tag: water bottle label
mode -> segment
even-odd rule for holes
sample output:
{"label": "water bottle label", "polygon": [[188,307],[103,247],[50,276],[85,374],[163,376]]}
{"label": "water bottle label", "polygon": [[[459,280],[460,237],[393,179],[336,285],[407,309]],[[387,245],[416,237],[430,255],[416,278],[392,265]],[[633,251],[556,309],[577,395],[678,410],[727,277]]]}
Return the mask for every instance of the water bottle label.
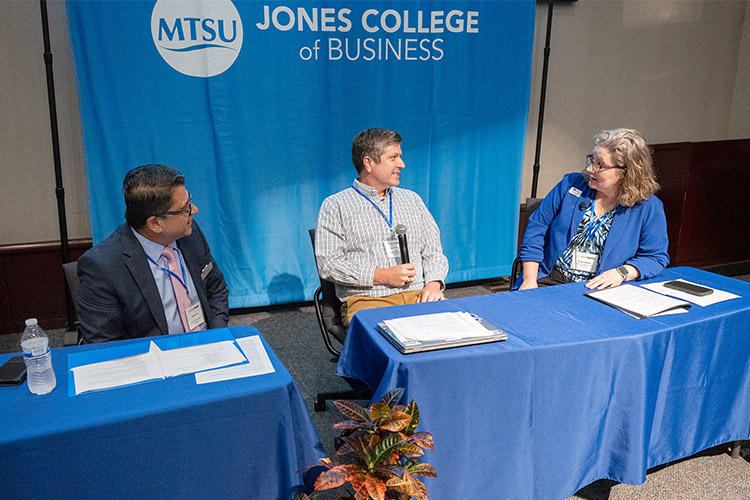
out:
{"label": "water bottle label", "polygon": [[24,342],[21,344],[22,350],[25,356],[29,357],[33,357],[40,356],[46,354],[49,349],[48,339],[41,338]]}

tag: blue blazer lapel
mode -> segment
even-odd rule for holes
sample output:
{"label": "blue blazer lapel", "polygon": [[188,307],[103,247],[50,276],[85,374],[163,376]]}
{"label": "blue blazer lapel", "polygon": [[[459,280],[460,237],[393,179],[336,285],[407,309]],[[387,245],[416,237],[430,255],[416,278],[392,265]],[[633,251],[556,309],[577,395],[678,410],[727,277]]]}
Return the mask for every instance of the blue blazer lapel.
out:
{"label": "blue blazer lapel", "polygon": [[[605,262],[608,262],[614,250],[618,248],[622,238],[625,233],[625,229],[629,227],[629,221],[632,211],[618,205],[607,236],[603,250],[600,266],[600,271],[604,271],[614,266],[608,264],[607,267],[603,267]],[[619,265],[623,262],[618,262],[617,265]]]}
{"label": "blue blazer lapel", "polygon": [[[593,198],[594,194],[593,190],[586,185],[582,191],[580,197],[575,202],[575,206],[572,210],[572,215],[569,227],[568,237],[568,241],[571,241],[577,230],[582,220],[585,213]],[[580,204],[582,203],[586,204],[584,209],[580,209]]]}
{"label": "blue blazer lapel", "polygon": [[144,251],[140,244],[133,234],[129,226],[125,224],[118,229],[125,263],[138,287],[141,292],[146,303],[157,326],[164,335],[169,333],[163,306],[161,299]]}

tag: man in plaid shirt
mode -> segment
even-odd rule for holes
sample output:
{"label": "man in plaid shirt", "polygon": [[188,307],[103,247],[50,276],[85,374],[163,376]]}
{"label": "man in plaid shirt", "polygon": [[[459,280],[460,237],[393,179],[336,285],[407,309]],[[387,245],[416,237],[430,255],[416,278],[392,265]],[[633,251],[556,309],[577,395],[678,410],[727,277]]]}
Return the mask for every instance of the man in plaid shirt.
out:
{"label": "man in plaid shirt", "polygon": [[[401,158],[401,136],[395,131],[375,128],[363,131],[353,140],[352,159],[359,175],[351,187],[326,198],[322,203],[317,223],[315,252],[320,277],[335,283],[337,295],[342,302],[342,320],[347,327],[356,311],[363,309],[444,299],[444,282],[448,269],[448,262],[442,252],[439,228],[418,194],[411,191],[395,187],[400,184],[400,172],[406,166]],[[407,228],[410,263],[402,263],[397,238],[394,230],[400,223]]]}

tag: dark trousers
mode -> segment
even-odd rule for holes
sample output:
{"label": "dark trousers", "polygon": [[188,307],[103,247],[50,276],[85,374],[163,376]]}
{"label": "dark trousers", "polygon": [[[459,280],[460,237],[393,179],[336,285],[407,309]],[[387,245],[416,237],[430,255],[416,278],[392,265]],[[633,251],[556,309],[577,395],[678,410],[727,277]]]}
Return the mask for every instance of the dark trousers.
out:
{"label": "dark trousers", "polygon": [[563,275],[555,268],[553,268],[552,272],[547,276],[536,281],[539,287],[551,286],[568,283],[573,281]]}

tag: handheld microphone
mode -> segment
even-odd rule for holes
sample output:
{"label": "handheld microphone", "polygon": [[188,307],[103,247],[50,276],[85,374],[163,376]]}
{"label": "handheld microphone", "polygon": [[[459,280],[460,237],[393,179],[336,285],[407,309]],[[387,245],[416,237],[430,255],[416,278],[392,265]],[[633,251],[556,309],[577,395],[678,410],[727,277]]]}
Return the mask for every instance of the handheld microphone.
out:
{"label": "handheld microphone", "polygon": [[580,211],[584,210],[586,208],[586,204],[585,202],[581,202],[578,207]]}
{"label": "handheld microphone", "polygon": [[399,248],[401,256],[402,264],[410,263],[408,249],[406,234],[407,229],[405,225],[399,224],[395,226],[394,230],[396,233],[398,238]]}

